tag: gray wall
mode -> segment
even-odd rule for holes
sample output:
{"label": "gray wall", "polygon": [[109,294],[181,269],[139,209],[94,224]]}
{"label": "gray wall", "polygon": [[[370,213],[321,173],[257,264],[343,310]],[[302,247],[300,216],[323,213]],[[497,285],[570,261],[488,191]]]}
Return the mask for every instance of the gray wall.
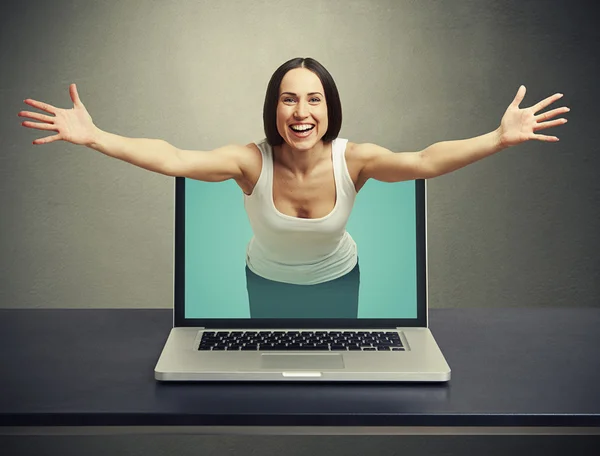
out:
{"label": "gray wall", "polygon": [[341,136],[357,142],[373,142],[397,151],[417,150],[440,140],[465,138],[494,130],[520,84],[528,86],[524,107],[560,90],[571,109],[568,125],[555,129],[559,144],[527,143],[450,174],[429,180],[430,303],[432,307],[507,306],[597,306],[600,286],[598,248],[600,194],[597,115],[598,32],[593,29],[590,8],[572,7],[560,1],[382,1],[353,0],[315,1],[100,1],[4,2],[1,33],[2,89],[0,93],[0,307],[170,307],[172,303],[174,180],[107,157],[89,149],[62,142],[35,147],[31,142],[45,133],[24,128],[16,112],[30,108],[21,101],[28,97],[71,108],[67,84],[77,83],[80,95],[98,127],[125,136],[162,138],[181,148],[209,149],[230,143],[245,143],[262,138],[262,102],[269,77],[278,65],[294,56],[313,56],[333,73],[342,96],[344,119]]}

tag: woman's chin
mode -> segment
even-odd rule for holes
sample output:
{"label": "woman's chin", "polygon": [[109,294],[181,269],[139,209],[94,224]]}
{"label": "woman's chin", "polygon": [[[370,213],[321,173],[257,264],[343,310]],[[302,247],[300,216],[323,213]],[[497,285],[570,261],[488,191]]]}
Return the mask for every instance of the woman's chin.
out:
{"label": "woman's chin", "polygon": [[298,150],[309,150],[316,146],[322,139],[313,134],[305,138],[300,138],[293,136],[287,135],[284,139],[287,144],[291,147]]}
{"label": "woman's chin", "polygon": [[313,148],[316,144],[318,142],[314,141],[305,141],[289,140],[288,145],[295,149],[300,150],[309,150]]}

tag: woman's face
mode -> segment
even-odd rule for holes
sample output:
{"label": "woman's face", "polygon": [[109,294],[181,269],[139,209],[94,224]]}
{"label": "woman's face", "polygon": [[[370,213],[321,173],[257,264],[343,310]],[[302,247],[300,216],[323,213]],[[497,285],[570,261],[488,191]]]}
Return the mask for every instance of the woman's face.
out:
{"label": "woman's face", "polygon": [[277,107],[277,116],[276,121],[278,132],[286,143],[297,150],[309,150],[321,141],[328,128],[327,107],[322,84],[316,73],[304,68],[296,68],[287,72],[281,82]]}

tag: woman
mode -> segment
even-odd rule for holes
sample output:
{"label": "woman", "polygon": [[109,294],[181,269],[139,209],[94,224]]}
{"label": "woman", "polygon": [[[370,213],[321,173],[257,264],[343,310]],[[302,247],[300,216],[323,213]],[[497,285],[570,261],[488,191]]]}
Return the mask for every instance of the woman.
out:
{"label": "woman", "polygon": [[266,140],[244,146],[230,145],[207,152],[182,150],[162,140],[128,138],[105,132],[96,127],[79,97],[75,84],[69,86],[74,109],[61,109],[28,98],[25,103],[55,116],[23,111],[18,115],[42,122],[24,121],[23,126],[58,133],[35,140],[32,144],[44,144],[59,140],[87,146],[110,156],[158,173],[212,182],[234,179],[244,194],[245,207],[254,233],[246,251],[246,273],[252,318],[313,318],[317,317],[356,318],[358,310],[359,265],[356,245],[345,229],[356,195],[369,178],[389,182],[431,178],[451,172],[508,147],[530,140],[558,141],[558,137],[541,135],[537,131],[566,123],[567,119],[554,117],[569,111],[565,106],[540,114],[535,114],[560,98],[563,94],[555,94],[528,108],[519,108],[527,90],[521,86],[495,131],[470,139],[439,142],[417,152],[395,153],[374,144],[356,144],[337,137],[341,127],[342,115],[340,100],[333,78],[321,64],[310,58],[295,58],[283,64],[275,71],[268,85],[263,112]]}

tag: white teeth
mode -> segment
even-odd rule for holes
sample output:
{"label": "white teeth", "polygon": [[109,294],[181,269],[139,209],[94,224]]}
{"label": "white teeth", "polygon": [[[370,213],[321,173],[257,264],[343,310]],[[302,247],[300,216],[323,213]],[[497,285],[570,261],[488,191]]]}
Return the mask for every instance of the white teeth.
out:
{"label": "white teeth", "polygon": [[315,126],[311,125],[295,125],[291,126],[291,128],[296,131],[306,131],[311,129]]}

